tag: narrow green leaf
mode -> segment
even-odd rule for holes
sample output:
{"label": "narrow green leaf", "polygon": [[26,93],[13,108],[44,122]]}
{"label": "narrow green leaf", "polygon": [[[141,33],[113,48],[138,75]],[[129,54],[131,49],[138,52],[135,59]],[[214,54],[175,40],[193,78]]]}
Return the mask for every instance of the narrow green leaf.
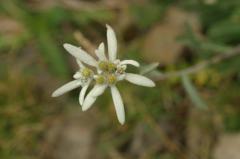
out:
{"label": "narrow green leaf", "polygon": [[191,100],[195,106],[202,109],[206,109],[207,107],[207,105],[203,99],[201,98],[196,89],[192,83],[187,75],[182,75],[182,83],[185,89]]}

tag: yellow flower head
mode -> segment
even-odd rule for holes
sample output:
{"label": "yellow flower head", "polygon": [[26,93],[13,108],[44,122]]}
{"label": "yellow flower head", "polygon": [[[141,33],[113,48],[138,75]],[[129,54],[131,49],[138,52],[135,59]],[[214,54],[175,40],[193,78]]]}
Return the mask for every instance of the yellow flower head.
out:
{"label": "yellow flower head", "polygon": [[110,73],[107,77],[108,84],[111,84],[109,85],[114,84],[117,82],[117,79],[115,75],[111,74]]}
{"label": "yellow flower head", "polygon": [[82,73],[82,76],[88,78],[92,76],[93,75],[93,71],[92,70],[88,68],[84,68],[81,73]]}

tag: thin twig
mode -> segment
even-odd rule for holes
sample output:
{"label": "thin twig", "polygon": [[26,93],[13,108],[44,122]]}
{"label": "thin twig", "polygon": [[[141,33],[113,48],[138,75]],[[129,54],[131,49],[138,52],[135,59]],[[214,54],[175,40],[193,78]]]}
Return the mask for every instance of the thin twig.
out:
{"label": "thin twig", "polygon": [[184,74],[191,74],[196,73],[201,70],[204,69],[209,66],[215,64],[219,63],[230,58],[232,58],[238,55],[240,55],[240,45],[239,45],[225,53],[215,56],[212,58],[208,60],[203,61],[197,64],[192,66],[185,69],[179,70],[180,71],[175,71],[167,73],[160,74],[159,76],[155,77],[154,78],[155,81],[164,80],[175,77],[179,77],[183,75]]}

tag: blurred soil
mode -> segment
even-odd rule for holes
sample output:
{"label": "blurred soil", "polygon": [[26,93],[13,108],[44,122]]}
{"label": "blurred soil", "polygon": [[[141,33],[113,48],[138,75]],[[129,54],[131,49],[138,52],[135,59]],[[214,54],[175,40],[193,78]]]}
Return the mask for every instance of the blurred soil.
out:
{"label": "blurred soil", "polygon": [[95,131],[96,127],[94,119],[90,117],[91,115],[83,113],[79,107],[79,111],[70,112],[66,116],[62,117],[55,118],[49,125],[47,134],[45,139],[43,143],[42,157],[46,159],[85,159],[89,158],[94,152],[96,148],[94,144],[95,136]]}

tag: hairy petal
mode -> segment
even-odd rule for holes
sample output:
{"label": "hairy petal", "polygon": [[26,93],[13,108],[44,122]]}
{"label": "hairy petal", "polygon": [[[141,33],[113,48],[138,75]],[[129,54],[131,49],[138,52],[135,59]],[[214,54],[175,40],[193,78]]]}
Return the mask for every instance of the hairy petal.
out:
{"label": "hairy petal", "polygon": [[81,48],[74,46],[70,44],[65,44],[63,45],[66,50],[73,56],[83,62],[89,65],[94,66],[96,67],[97,65],[97,61],[91,56],[83,50]]}
{"label": "hairy petal", "polygon": [[99,60],[104,61],[108,60],[107,59],[105,55],[105,47],[103,41],[99,46],[97,50],[95,50],[95,52]]}
{"label": "hairy petal", "polygon": [[123,102],[120,94],[117,88],[115,87],[117,86],[111,86],[110,89],[111,87],[111,92],[115,108],[117,116],[118,119],[121,124],[124,124],[125,120],[125,114]]}
{"label": "hairy petal", "polygon": [[81,86],[82,83],[78,80],[74,80],[74,81],[69,82],[59,88],[52,93],[52,97],[57,97],[76,88],[80,86]]}
{"label": "hairy petal", "polygon": [[92,94],[90,94],[94,97],[97,97],[103,94],[105,90],[107,87],[107,85],[95,85],[92,91]]}
{"label": "hairy petal", "polygon": [[89,93],[86,97],[83,103],[82,110],[85,111],[91,107],[96,100],[98,96],[99,96],[104,93],[104,92],[107,87],[107,85],[95,85],[94,87]]}
{"label": "hairy petal", "polygon": [[117,80],[120,81],[124,80],[126,75],[124,74],[117,76]]}
{"label": "hairy petal", "polygon": [[82,107],[83,104],[85,95],[88,88],[90,84],[90,80],[86,85],[83,86],[80,92],[79,97],[79,102]]}
{"label": "hairy petal", "polygon": [[81,73],[80,72],[76,72],[73,76],[74,79],[79,79],[81,77]]}
{"label": "hairy petal", "polygon": [[154,87],[155,85],[155,83],[150,79],[144,76],[136,74],[130,73],[126,73],[125,79],[130,82],[134,84],[148,87]]}
{"label": "hairy petal", "polygon": [[78,59],[76,59],[77,65],[78,63],[79,68],[85,68],[85,67],[82,62]]}
{"label": "hairy petal", "polygon": [[106,25],[107,29],[107,37],[108,49],[109,59],[110,61],[114,61],[116,59],[117,55],[117,41],[115,33],[112,28],[108,25]]}
{"label": "hairy petal", "polygon": [[133,60],[124,60],[119,63],[122,65],[129,65],[127,64],[132,65],[136,67],[139,67],[140,65],[137,61]]}

